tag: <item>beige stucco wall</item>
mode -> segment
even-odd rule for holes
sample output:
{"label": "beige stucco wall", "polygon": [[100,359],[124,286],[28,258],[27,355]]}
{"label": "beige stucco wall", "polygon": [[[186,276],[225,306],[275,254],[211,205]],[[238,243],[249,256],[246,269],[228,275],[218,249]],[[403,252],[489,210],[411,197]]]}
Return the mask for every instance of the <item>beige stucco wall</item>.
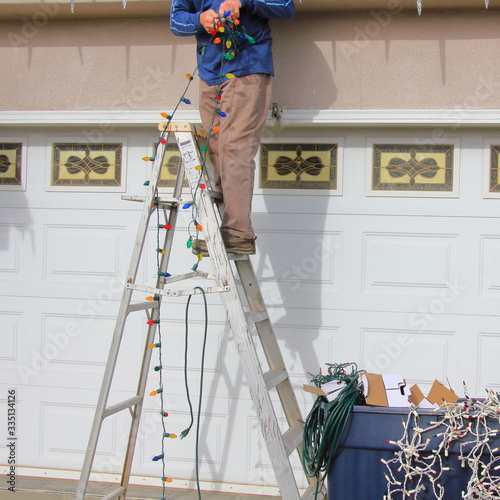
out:
{"label": "beige stucco wall", "polygon": [[[399,109],[500,108],[500,67],[498,63],[500,10],[470,10],[426,11],[419,17],[415,11],[404,11],[394,8],[393,12],[384,11],[299,14],[292,22],[274,22],[276,76],[273,99],[286,109]],[[194,39],[174,37],[169,31],[168,18],[67,20],[52,18],[49,13],[17,21],[0,22],[0,62],[2,69],[2,81],[0,85],[0,110],[41,110],[170,109],[175,105],[187,82],[185,74],[195,69]],[[197,81],[188,94],[196,108]]]}

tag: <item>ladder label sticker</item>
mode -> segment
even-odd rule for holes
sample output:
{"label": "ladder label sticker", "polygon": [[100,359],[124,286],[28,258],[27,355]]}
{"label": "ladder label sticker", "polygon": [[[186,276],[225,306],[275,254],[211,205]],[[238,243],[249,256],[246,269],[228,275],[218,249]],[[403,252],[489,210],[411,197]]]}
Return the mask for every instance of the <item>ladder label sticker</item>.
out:
{"label": "ladder label sticker", "polygon": [[179,148],[181,152],[183,159],[185,168],[185,172],[191,186],[196,185],[199,177],[199,174],[194,167],[198,164],[198,159],[195,148],[193,140],[188,140],[179,143]]}

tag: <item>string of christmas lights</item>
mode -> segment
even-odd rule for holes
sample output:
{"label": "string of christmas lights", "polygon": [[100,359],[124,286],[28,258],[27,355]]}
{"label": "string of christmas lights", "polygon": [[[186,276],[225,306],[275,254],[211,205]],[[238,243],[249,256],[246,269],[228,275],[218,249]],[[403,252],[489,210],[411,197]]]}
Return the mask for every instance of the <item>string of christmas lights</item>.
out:
{"label": "string of christmas lights", "polygon": [[[220,108],[222,97],[222,84],[224,80],[234,78],[233,74],[223,72],[224,62],[235,58],[247,43],[255,43],[254,39],[246,34],[238,19],[230,19],[230,12],[226,12],[215,25],[211,33],[212,37],[211,43],[221,44],[222,54],[220,81],[217,91],[211,125],[207,133],[207,143],[209,143],[211,134],[220,132],[220,128],[214,124],[216,118],[226,118],[227,116]],[[160,413],[162,417],[162,428],[161,453],[153,457],[152,461],[156,462],[160,461],[162,468],[162,500],[166,500],[166,485],[173,480],[166,474],[165,449],[165,440],[177,438],[176,434],[167,431],[166,418],[168,414],[165,408],[163,378],[162,374],[163,364],[162,337],[160,308],[158,308],[156,318],[147,320],[147,325],[156,325],[156,330],[158,334],[158,342],[148,345],[148,348],[158,349],[158,364],[153,368],[159,375],[158,388],[150,393],[150,396],[160,396]],[[193,201],[183,204],[182,209],[186,210],[191,209],[192,220],[188,225],[188,239],[186,245],[190,249],[193,241],[204,229],[198,221],[198,206],[196,202],[199,191],[207,188],[204,182],[204,175],[208,152],[208,146],[200,146],[200,154],[201,164],[195,168],[200,172],[193,193]],[[186,96],[194,77],[190,72],[186,76],[188,82],[177,104],[171,113],[161,113],[161,116],[167,120],[158,138],[158,142],[153,156],[142,157],[145,162],[152,162],[163,159],[163,147],[169,140],[169,127],[180,105],[190,105],[191,101]],[[207,301],[203,289],[197,287],[203,296],[205,308],[205,330],[202,351],[202,359],[197,423],[196,428],[196,458],[195,462],[198,497],[202,499],[199,481],[199,453],[200,421],[203,387],[203,375],[208,323]],[[157,267],[158,281],[171,276],[168,272],[161,271],[161,256],[165,254],[165,250],[160,245],[160,232],[163,228],[168,231],[173,228],[166,222],[160,222],[160,218],[158,189],[156,186],[153,206],[150,208],[157,213]],[[181,439],[187,436],[194,422],[193,408],[190,397],[187,376],[188,324],[188,312],[191,295],[186,306],[185,372],[186,393],[191,415],[191,423],[181,434]],[[191,269],[195,272],[202,258],[202,254],[198,252],[196,262]],[[147,297],[147,300],[160,300],[159,296]],[[147,181],[143,184],[147,186],[151,183]],[[196,67],[194,74],[198,73]]]}
{"label": "string of christmas lights", "polygon": [[[487,390],[485,400],[473,399],[466,395],[465,399],[454,404],[445,403],[439,410],[434,412],[437,420],[430,420],[426,426],[422,425],[422,417],[415,406],[411,408],[407,420],[403,422],[404,433],[401,439],[389,442],[399,448],[391,460],[381,460],[386,466],[387,493],[383,500],[406,498],[414,499],[427,498],[431,490],[434,498],[438,500],[452,497],[446,496],[447,472],[458,467],[464,468],[468,479],[461,493],[461,499],[471,500],[500,498],[500,448],[494,444],[499,432],[500,416],[500,399],[495,392]],[[456,466],[450,467],[450,459],[456,459]],[[455,449],[460,450],[455,457]]]}

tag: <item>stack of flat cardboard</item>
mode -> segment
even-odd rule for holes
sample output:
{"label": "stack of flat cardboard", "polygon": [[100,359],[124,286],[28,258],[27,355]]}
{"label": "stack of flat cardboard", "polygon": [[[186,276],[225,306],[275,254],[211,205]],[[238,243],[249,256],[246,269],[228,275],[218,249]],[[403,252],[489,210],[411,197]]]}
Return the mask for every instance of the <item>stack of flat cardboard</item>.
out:
{"label": "stack of flat cardboard", "polygon": [[[385,375],[366,373],[362,375],[362,379],[366,404],[370,405],[386,407],[409,407],[412,405],[422,408],[438,408],[444,404],[449,403],[454,403],[458,401],[458,397],[453,390],[447,388],[437,380],[435,380],[426,398],[422,391],[416,384],[408,388],[405,380],[401,374],[393,374]],[[330,402],[336,398],[345,384],[340,380],[335,380],[318,387],[304,384],[303,389],[308,392],[324,397]]]}

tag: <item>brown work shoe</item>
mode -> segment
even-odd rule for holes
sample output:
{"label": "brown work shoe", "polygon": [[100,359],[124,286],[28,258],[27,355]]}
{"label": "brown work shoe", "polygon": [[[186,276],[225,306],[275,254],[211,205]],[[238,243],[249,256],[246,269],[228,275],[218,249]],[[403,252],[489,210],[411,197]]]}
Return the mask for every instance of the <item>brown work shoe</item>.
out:
{"label": "brown work shoe", "polygon": [[200,254],[205,257],[209,257],[209,253],[206,244],[205,240],[195,239],[194,239],[192,243],[191,249],[193,254],[197,255]]}
{"label": "brown work shoe", "polygon": [[224,242],[227,252],[240,255],[254,255],[256,252],[256,247],[255,242],[256,238],[248,238],[236,237],[231,235],[223,238]]}
{"label": "brown work shoe", "polygon": [[[230,236],[223,239],[227,252],[240,255],[253,255],[256,253],[255,238],[249,238],[251,239]],[[205,240],[199,239],[194,239],[191,248],[193,254],[197,255],[201,254],[204,257],[209,257],[209,252]]]}

